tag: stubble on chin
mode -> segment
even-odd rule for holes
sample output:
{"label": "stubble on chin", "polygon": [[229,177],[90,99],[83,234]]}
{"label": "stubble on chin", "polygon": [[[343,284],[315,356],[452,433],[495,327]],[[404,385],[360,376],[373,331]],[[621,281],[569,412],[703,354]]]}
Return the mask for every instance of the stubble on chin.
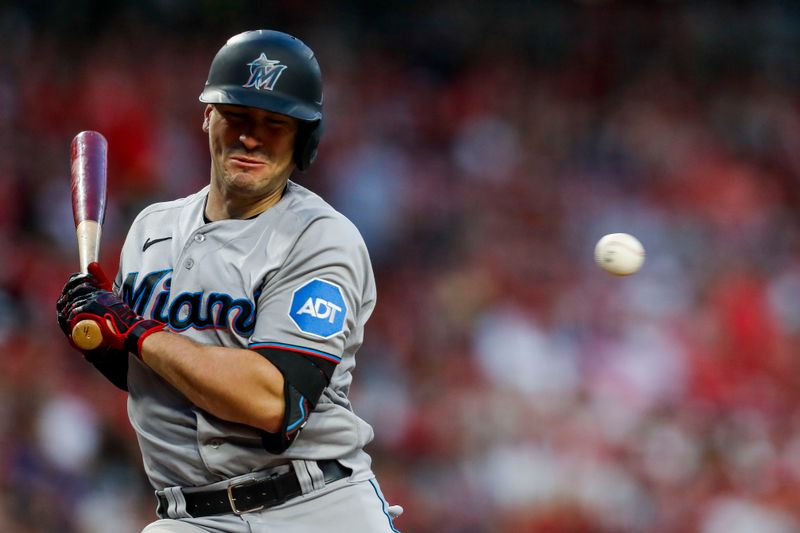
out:
{"label": "stubble on chin", "polygon": [[275,189],[282,188],[285,184],[286,178],[280,177],[288,173],[288,169],[283,169],[280,173],[272,171],[268,172],[256,172],[246,171],[225,167],[223,175],[223,188],[231,194],[239,196],[254,197],[265,196],[271,194]]}

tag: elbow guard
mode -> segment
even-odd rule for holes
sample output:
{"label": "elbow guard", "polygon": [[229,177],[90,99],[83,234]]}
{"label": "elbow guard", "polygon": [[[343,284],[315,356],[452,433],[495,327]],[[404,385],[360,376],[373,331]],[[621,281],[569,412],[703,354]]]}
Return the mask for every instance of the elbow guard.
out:
{"label": "elbow guard", "polygon": [[256,351],[270,361],[284,376],[284,388],[285,410],[280,430],[276,433],[262,431],[262,443],[265,449],[271,453],[278,454],[283,453],[294,441],[306,423],[311,412],[316,406],[323,391],[329,383],[336,366],[334,362],[286,349],[266,348],[257,348]]}
{"label": "elbow guard", "polygon": [[128,393],[127,379],[128,367],[128,353],[124,351],[109,348],[99,354],[91,352],[85,353],[85,359],[89,362],[111,383],[119,389]]}

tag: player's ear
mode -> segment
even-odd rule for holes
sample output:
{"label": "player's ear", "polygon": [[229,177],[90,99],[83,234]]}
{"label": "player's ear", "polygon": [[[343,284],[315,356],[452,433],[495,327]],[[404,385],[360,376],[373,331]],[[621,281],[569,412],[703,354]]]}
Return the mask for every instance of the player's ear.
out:
{"label": "player's ear", "polygon": [[204,132],[208,133],[209,129],[210,118],[210,114],[212,110],[213,109],[211,105],[207,105],[204,111],[204,118],[203,122],[202,129]]}

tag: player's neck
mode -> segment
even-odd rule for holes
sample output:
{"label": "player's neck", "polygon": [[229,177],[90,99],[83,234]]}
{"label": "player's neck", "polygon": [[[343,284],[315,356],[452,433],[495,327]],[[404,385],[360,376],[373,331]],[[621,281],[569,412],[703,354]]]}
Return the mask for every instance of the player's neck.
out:
{"label": "player's neck", "polygon": [[274,191],[260,197],[241,196],[220,190],[212,184],[207,198],[204,215],[207,220],[212,221],[231,219],[244,219],[253,218],[276,204],[281,199],[286,188],[285,184]]}

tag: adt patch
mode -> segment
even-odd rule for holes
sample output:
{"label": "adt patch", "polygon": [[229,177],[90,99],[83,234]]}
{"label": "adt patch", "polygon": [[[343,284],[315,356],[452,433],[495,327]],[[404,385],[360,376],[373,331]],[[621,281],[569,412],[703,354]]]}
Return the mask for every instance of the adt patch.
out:
{"label": "adt patch", "polygon": [[330,282],[315,278],[294,291],[289,316],[301,331],[308,334],[326,339],[342,332],[347,311],[347,307],[340,287]]}

